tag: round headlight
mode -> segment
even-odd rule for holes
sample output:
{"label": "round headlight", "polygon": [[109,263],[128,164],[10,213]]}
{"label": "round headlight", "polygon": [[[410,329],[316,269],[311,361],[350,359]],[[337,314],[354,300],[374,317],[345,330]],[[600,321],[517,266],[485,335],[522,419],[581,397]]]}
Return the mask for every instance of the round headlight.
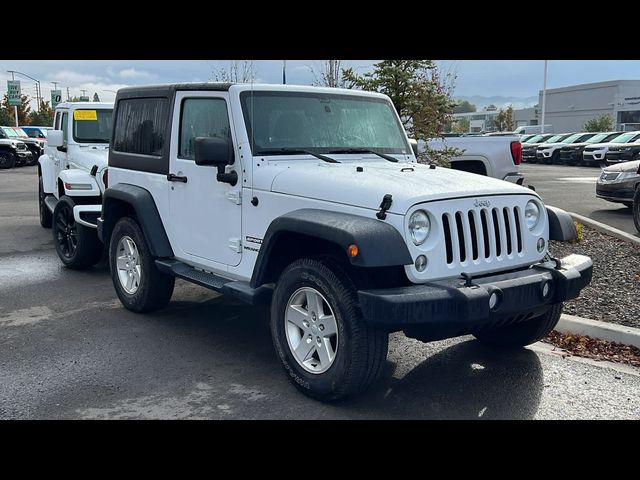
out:
{"label": "round headlight", "polygon": [[536,202],[531,200],[526,204],[525,213],[525,223],[529,230],[533,230],[539,222],[540,216],[540,208]]}
{"label": "round headlight", "polygon": [[430,221],[428,216],[424,210],[418,210],[411,215],[409,222],[409,230],[413,243],[417,246],[423,244],[426,240],[430,232]]}

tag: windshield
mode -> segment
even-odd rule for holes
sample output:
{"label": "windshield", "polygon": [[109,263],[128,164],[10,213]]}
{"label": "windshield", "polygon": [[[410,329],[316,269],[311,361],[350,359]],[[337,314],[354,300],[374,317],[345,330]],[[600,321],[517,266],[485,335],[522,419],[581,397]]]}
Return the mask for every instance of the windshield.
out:
{"label": "windshield", "polygon": [[36,138],[46,138],[47,136],[46,130],[42,130],[35,128],[31,128],[27,130],[26,131],[26,132],[29,137]]}
{"label": "windshield", "polygon": [[23,130],[23,129],[15,127],[13,129],[17,134],[18,136],[23,137],[28,137],[27,133]]}
{"label": "windshield", "polygon": [[398,120],[393,106],[385,99],[352,95],[300,92],[258,91],[246,91],[240,94],[243,114],[254,154],[265,153],[286,153],[286,150],[308,150],[317,153],[324,153],[344,149],[366,149],[389,154],[406,154],[411,151],[406,139],[402,126]]}
{"label": "windshield", "polygon": [[112,126],[112,109],[76,109],[73,113],[73,139],[79,143],[108,143],[110,138]]}
{"label": "windshield", "polygon": [[618,136],[611,140],[612,143],[627,143],[632,142],[639,138],[640,138],[640,134],[636,132],[630,132]]}
{"label": "windshield", "polygon": [[536,135],[532,137],[526,140],[527,141],[522,143],[537,143],[542,139],[545,137],[542,135]]}
{"label": "windshield", "polygon": [[13,128],[6,127],[2,127],[2,131],[4,132],[7,137],[16,138],[20,137],[19,136],[13,129]]}
{"label": "windshield", "polygon": [[607,141],[607,137],[612,137],[612,134],[605,133],[601,133],[596,135],[585,141],[587,142],[584,143],[598,143],[605,142]]}
{"label": "windshield", "polygon": [[556,135],[551,137],[546,140],[545,143],[553,143],[558,142],[562,140],[568,136],[569,135],[565,135],[559,134],[561,135]]}

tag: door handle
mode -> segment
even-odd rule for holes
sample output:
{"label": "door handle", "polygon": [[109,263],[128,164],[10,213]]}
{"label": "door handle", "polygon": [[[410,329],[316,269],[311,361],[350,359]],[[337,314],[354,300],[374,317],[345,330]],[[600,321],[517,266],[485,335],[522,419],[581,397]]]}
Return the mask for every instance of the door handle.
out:
{"label": "door handle", "polygon": [[186,176],[180,176],[170,173],[168,174],[167,175],[167,180],[170,181],[176,182],[187,183],[188,180]]}

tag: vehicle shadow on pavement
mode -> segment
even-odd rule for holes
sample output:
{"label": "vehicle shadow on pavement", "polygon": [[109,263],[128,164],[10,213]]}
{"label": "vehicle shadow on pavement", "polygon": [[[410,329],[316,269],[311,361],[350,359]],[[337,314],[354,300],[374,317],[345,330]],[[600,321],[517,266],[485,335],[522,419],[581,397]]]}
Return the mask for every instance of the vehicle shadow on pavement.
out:
{"label": "vehicle shadow on pavement", "polygon": [[367,408],[374,412],[378,409],[386,418],[453,419],[529,419],[534,417],[538,409],[544,385],[541,363],[536,353],[527,349],[500,352],[490,350],[475,341],[471,340],[453,345],[429,357],[401,378],[392,377],[396,364],[388,362],[385,378],[366,395],[349,403],[348,408]]}

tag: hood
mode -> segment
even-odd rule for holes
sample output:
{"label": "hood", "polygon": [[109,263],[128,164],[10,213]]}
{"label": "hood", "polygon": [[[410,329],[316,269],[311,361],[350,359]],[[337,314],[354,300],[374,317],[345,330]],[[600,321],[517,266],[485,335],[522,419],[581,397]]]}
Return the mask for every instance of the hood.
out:
{"label": "hood", "polygon": [[560,142],[555,142],[553,143],[543,143],[537,144],[537,147],[540,148],[549,148],[561,145],[564,143]]}
{"label": "hood", "polygon": [[[537,195],[531,190],[512,183],[488,177],[442,167],[431,168],[427,165],[412,163],[393,163],[368,160],[360,162],[344,162],[339,164],[319,163],[312,161],[301,161],[277,162],[278,171],[271,185],[271,191],[286,194],[378,210],[384,194],[392,194],[393,202],[389,212],[403,215],[414,204],[436,200],[460,197],[475,197],[504,194],[524,194]],[[362,167],[362,172],[357,171],[357,167]]]}
{"label": "hood", "polygon": [[604,168],[603,171],[608,173],[615,172],[622,172],[637,171],[640,167],[640,160],[625,162]]}
{"label": "hood", "polygon": [[610,149],[615,148],[622,148],[638,146],[639,144],[636,142],[632,142],[630,143],[620,143],[610,144]]}
{"label": "hood", "polygon": [[104,146],[93,146],[91,147],[80,147],[69,149],[68,161],[76,167],[85,168],[90,170],[94,165],[98,165],[98,172],[108,165],[108,149]]}

